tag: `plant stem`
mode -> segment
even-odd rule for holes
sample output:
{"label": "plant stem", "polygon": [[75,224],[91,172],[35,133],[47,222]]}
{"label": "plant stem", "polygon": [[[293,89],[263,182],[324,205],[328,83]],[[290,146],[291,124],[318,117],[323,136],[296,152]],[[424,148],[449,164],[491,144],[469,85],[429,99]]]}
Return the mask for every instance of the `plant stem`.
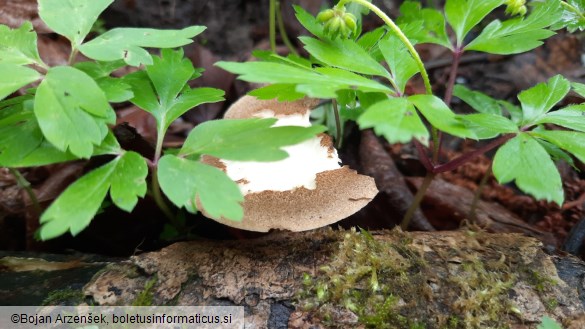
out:
{"label": "plant stem", "polygon": [[394,32],[406,47],[412,56],[416,63],[423,79],[424,84],[425,88],[427,94],[432,95],[432,89],[429,78],[428,74],[420,57],[418,53],[412,44],[397,25],[393,22],[391,18],[388,16],[376,6],[369,2],[365,0],[340,0],[336,7],[341,8],[347,3],[354,2],[363,6],[369,9],[382,19],[387,26]]}
{"label": "plant stem", "polygon": [[76,47],[72,46],[72,48],[68,61],[68,65],[71,66],[73,65],[76,57],[78,53],[78,49]]}
{"label": "plant stem", "polygon": [[270,0],[269,3],[269,35],[270,45],[272,52],[276,52],[276,0]]}
{"label": "plant stem", "polygon": [[336,149],[337,149],[341,148],[342,134],[341,121],[340,119],[338,105],[336,99],[332,99],[332,105],[335,119],[336,129],[336,138],[335,145]]}
{"label": "plant stem", "polygon": [[154,158],[152,162],[151,171],[152,169],[151,177],[152,195],[154,200],[157,205],[168,219],[177,227],[181,227],[182,225],[176,219],[174,215],[169,207],[165,201],[160,188],[158,177],[158,162],[161,156],[162,152],[162,147],[164,136],[164,132],[162,129],[158,129],[157,135],[157,139]]}
{"label": "plant stem", "polygon": [[291,53],[298,56],[299,55],[291,41],[288,36],[285,28],[281,10],[280,3],[278,0],[276,3],[276,16],[278,27],[282,40],[287,47]]}
{"label": "plant stem", "polygon": [[413,201],[411,205],[408,209],[403,218],[401,224],[401,230],[406,231],[413,216],[415,212],[418,208],[427,191],[436,175],[432,172],[428,172],[424,179],[422,183],[414,197]]}
{"label": "plant stem", "polygon": [[38,216],[42,213],[42,209],[36,195],[31,187],[30,183],[17,169],[13,168],[8,168],[9,172],[13,175],[17,182],[19,186],[23,188],[29,197],[34,209]]}
{"label": "plant stem", "polygon": [[472,202],[470,206],[469,215],[468,215],[471,221],[474,222],[476,221],[476,213],[477,205],[481,196],[482,191],[483,189],[486,185],[488,180],[492,173],[492,162],[490,162],[490,164],[486,172],[482,178],[474,194],[474,196]]}

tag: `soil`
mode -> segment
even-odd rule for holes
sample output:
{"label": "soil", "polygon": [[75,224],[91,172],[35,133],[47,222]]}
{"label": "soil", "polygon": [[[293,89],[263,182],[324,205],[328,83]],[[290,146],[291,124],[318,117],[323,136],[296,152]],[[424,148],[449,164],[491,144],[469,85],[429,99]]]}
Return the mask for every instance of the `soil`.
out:
{"label": "soil", "polygon": [[[166,28],[177,28],[195,24],[209,27],[196,44],[186,48],[186,53],[196,66],[205,68],[205,75],[196,83],[227,90],[227,99],[224,103],[202,106],[185,115],[182,120],[172,125],[165,146],[179,146],[189,131],[203,121],[220,117],[228,106],[253,86],[236,80],[234,76],[213,66],[217,60],[248,60],[252,49],[267,49],[268,26],[267,21],[268,1],[225,0],[217,1],[175,0],[119,0],[102,16],[106,29],[118,26],[144,26]],[[149,198],[143,199],[131,215],[110,207],[99,215],[86,230],[76,237],[64,237],[44,243],[37,242],[32,235],[38,227],[39,213],[31,204],[26,194],[7,169],[0,169],[0,250],[63,252],[70,249],[113,256],[126,256],[149,250],[156,250],[175,241],[159,239],[165,223],[164,217]],[[465,54],[456,80],[474,90],[480,90],[494,97],[516,103],[515,95],[521,90],[543,81],[554,74],[561,73],[573,81],[583,81],[584,72],[581,60],[584,44],[581,36],[559,33],[540,48],[525,54],[503,57]],[[565,248],[583,258],[583,234],[572,228],[585,220],[585,165],[575,159],[575,168],[563,163],[558,164],[563,177],[566,202],[562,206],[533,199],[517,190],[513,185],[499,185],[491,175],[479,194],[489,210],[494,203],[504,208],[500,212],[518,221],[553,250]],[[20,170],[45,208],[69,183],[100,163],[98,159],[90,162],[78,162]],[[40,53],[49,65],[55,65],[66,62],[68,54],[67,42],[50,33],[39,21],[34,10],[35,1],[16,2],[0,0],[0,23],[16,27],[25,19],[34,21],[41,34],[39,41]],[[127,147],[145,154],[151,151],[156,127],[151,117],[129,104],[122,104],[117,110],[120,124],[126,124],[132,128],[120,128],[118,136],[128,141]],[[398,224],[405,208],[388,204],[388,195],[381,193],[372,203],[355,215],[341,222],[342,227],[358,226],[368,229],[391,228]],[[468,211],[462,203],[445,215],[445,207],[436,208],[431,197],[423,201],[421,219],[414,228],[428,230],[453,230],[468,221]],[[439,176],[445,184],[451,184],[474,193],[489,169],[491,153],[479,157],[455,170]],[[187,223],[193,226],[191,235],[213,239],[248,239],[262,235],[227,228],[198,215],[187,217]],[[390,155],[398,172],[405,177],[420,177],[425,175],[413,145],[382,145],[386,156]],[[448,78],[450,55],[436,47],[424,45],[419,48],[429,66],[434,90],[441,95]],[[359,159],[365,143],[360,143],[362,137],[355,127],[348,126],[345,146],[340,151],[344,163],[363,173],[371,169]],[[323,2],[319,0],[281,1],[286,28],[292,40],[304,32],[295,20],[290,4],[298,4],[316,14]],[[473,141],[461,143],[446,138],[441,161],[452,159],[477,146]],[[397,5],[387,1],[374,1],[391,14],[397,14]],[[421,81],[415,79],[406,87],[410,93],[424,91]],[[456,112],[465,113],[471,109],[455,98],[452,105]],[[563,103],[582,102],[576,95],[569,95]],[[373,26],[379,22],[369,15],[364,26]],[[514,230],[505,227],[519,227],[517,223],[500,228],[500,233]],[[417,184],[405,179],[413,194]],[[403,188],[400,193],[405,195],[409,192]]]}

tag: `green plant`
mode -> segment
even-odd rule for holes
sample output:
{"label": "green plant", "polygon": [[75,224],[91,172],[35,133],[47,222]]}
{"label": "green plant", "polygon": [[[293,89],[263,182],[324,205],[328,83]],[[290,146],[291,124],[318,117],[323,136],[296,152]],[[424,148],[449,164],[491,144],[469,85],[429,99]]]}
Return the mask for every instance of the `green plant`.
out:
{"label": "green plant", "polygon": [[[527,9],[525,1],[486,0],[447,0],[443,11],[422,7],[418,1],[405,1],[400,8],[401,14],[395,22],[377,7],[366,0],[342,0],[332,9],[325,10],[315,18],[300,7],[295,7],[298,21],[315,37],[301,36],[300,40],[310,55],[309,59],[263,53],[258,56],[262,61],[243,63],[221,62],[216,65],[239,75],[242,80],[270,84],[249,93],[260,98],[290,100],[307,96],[333,100],[342,107],[341,120],[356,120],[361,129],[371,128],[391,143],[414,142],[428,173],[402,223],[403,228],[407,227],[411,216],[436,174],[454,169],[472,158],[498,147],[493,163],[493,173],[500,183],[515,182],[520,189],[538,198],[562,204],[564,199],[561,178],[553,160],[563,159],[572,163],[571,155],[585,162],[585,104],[576,104],[551,111],[571,90],[585,98],[585,86],[570,82],[562,76],[556,76],[518,94],[519,106],[493,99],[484,94],[454,85],[462,54],[468,50],[503,55],[522,53],[538,47],[558,29],[581,30],[585,27],[585,1],[532,1]],[[420,43],[433,43],[448,49],[454,54],[449,79],[442,99],[433,94],[429,77],[423,63],[414,46]],[[477,149],[445,163],[438,163],[444,133],[461,138],[492,141]],[[353,33],[350,16],[342,16],[348,3],[358,4],[378,15],[386,25],[365,33]],[[478,113],[464,115],[456,114],[448,107],[454,94],[469,103]],[[405,84],[418,73],[423,78],[426,94],[405,95]],[[516,16],[502,21],[496,18],[479,31],[478,27],[492,11],[505,5],[507,13]],[[551,123],[566,130],[549,130]],[[362,31],[359,23],[355,30]],[[430,123],[430,132],[425,123]]]}
{"label": "green plant", "polygon": [[[92,170],[69,186],[41,216],[38,237],[44,240],[56,237],[68,231],[74,235],[86,228],[108,195],[115,206],[130,212],[148,191],[171,220],[177,219],[167,205],[160,189],[172,203],[191,212],[203,207],[209,216],[240,220],[243,214],[240,204],[243,198],[236,184],[220,170],[200,162],[201,156],[205,154],[232,160],[274,161],[288,156],[281,148],[309,138],[323,131],[324,127],[271,127],[277,119],[221,120],[206,122],[193,129],[182,147],[163,154],[163,139],[171,123],[187,111],[201,104],[223,100],[223,91],[211,88],[190,88],[187,83],[201,75],[202,70],[194,68],[181,49],[171,50],[192,42],[192,38],[206,29],[200,25],[177,30],[162,30],[131,28],[114,28],[89,41],[84,41],[100,14],[114,0],[81,0],[65,2],[58,0],[39,0],[39,15],[48,26],[71,42],[69,65],[50,67],[42,61],[37,48],[37,36],[29,22],[16,29],[0,25],[0,162],[0,166],[11,168],[37,166],[104,155],[106,163]],[[154,158],[149,158],[121,147],[111,129],[117,118],[111,103],[130,101],[154,117],[158,126]],[[140,69],[121,77],[112,76],[112,72],[129,65]],[[22,95],[1,100],[28,85],[33,85]],[[144,48],[162,48],[160,56],[153,56]],[[77,62],[78,52],[91,60]],[[149,188],[146,181],[149,171],[151,179]]]}

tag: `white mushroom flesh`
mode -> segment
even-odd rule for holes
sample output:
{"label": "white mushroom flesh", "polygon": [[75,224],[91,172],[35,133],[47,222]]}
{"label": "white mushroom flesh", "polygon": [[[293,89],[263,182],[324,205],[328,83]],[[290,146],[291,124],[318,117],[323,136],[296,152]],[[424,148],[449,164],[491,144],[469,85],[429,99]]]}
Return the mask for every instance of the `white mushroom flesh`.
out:
{"label": "white mushroom flesh", "polygon": [[[322,137],[317,136],[301,143],[283,148],[290,156],[282,160],[270,162],[237,161],[221,160],[224,164],[227,175],[238,184],[243,195],[264,191],[286,191],[301,187],[312,189],[316,189],[316,174],[322,172],[340,168],[340,160],[335,149],[321,144]],[[309,111],[304,114],[281,115],[276,116],[277,122],[272,126],[310,126]],[[256,117],[275,117],[274,112],[268,109],[256,113]]]}

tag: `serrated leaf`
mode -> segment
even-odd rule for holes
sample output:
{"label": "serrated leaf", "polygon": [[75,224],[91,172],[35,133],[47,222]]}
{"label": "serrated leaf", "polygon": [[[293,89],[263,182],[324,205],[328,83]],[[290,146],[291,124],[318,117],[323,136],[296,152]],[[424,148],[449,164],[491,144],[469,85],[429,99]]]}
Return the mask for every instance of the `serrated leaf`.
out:
{"label": "serrated leaf", "polygon": [[531,134],[537,137],[544,139],[549,142],[572,154],[576,156],[580,161],[585,162],[585,133],[580,132],[566,131],[552,131],[544,130],[546,131],[531,132]]}
{"label": "serrated leaf", "polygon": [[37,47],[37,36],[33,29],[32,23],[28,22],[24,22],[18,29],[10,29],[8,26],[0,25],[0,64],[4,64],[8,63],[22,65],[37,63],[43,63],[39,55]]}
{"label": "serrated leaf", "polygon": [[382,26],[375,29],[362,34],[356,42],[358,45],[371,54],[372,49],[373,50],[387,30],[387,26]]}
{"label": "serrated leaf", "polygon": [[379,42],[379,48],[385,60],[389,67],[392,74],[392,78],[399,92],[403,95],[407,81],[419,71],[417,64],[402,42],[393,34],[389,33],[386,37]]}
{"label": "serrated leaf", "polygon": [[325,35],[323,31],[323,26],[316,19],[316,18],[301,7],[297,5],[292,5],[295,11],[295,15],[300,24],[312,34],[322,39],[326,39]]}
{"label": "serrated leaf", "polygon": [[144,182],[147,173],[145,161],[141,156],[133,152],[126,152],[125,154],[90,172],[73,183],[60,195],[42,215],[40,221],[42,225],[39,231],[39,235],[42,240],[52,239],[69,231],[74,236],[87,227],[96,214],[105,198],[111,185],[113,189],[112,199],[118,206],[127,211],[131,211],[136,203],[138,196],[143,197],[147,190]]}
{"label": "serrated leaf", "polygon": [[182,158],[172,155],[165,155],[160,159],[158,167],[158,177],[161,188],[170,201],[179,207],[184,207],[191,212],[195,212],[197,208],[196,200],[200,201],[201,205],[207,214],[213,218],[224,218],[239,221],[243,218],[243,210],[240,204],[244,199],[236,183],[231,180],[224,172],[214,167],[203,164],[197,161]]}
{"label": "serrated leaf", "polygon": [[544,148],[551,157],[553,161],[557,162],[558,161],[564,161],[571,166],[576,170],[579,169],[575,166],[573,158],[559,147],[543,139],[536,139]]}
{"label": "serrated leaf", "polygon": [[95,80],[100,88],[105,94],[109,102],[116,103],[124,102],[129,100],[133,98],[134,96],[130,85],[124,82],[121,78],[103,77]]}
{"label": "serrated leaf", "polygon": [[198,88],[190,89],[186,84],[194,75],[195,71],[190,61],[184,59],[182,51],[165,50],[162,57],[156,57],[153,65],[147,66],[147,73],[139,71],[125,76],[123,81],[131,85],[134,96],[130,101],[150,113],[155,117],[159,134],[163,135],[171,123],[187,111],[192,108],[205,103],[215,102],[223,100],[224,91],[213,88]]}
{"label": "serrated leaf", "polygon": [[183,50],[181,49],[174,51],[170,49],[162,49],[160,57],[156,56],[153,59],[153,64],[146,67],[146,71],[155,89],[162,107],[168,108],[188,82],[195,71],[192,62],[183,56]]}
{"label": "serrated leaf", "polygon": [[321,41],[310,37],[299,37],[305,48],[308,52],[318,60],[330,66],[341,68],[346,70],[363,74],[380,76],[389,78],[391,76],[382,65],[375,60],[361,47],[354,41],[350,39],[341,39]]}
{"label": "serrated leaf", "polygon": [[277,119],[253,119],[230,119],[207,121],[195,127],[188,136],[179,154],[188,156],[205,154],[228,160],[243,161],[274,161],[284,159],[289,155],[281,148],[285,146],[297,144],[314,136],[326,130],[324,126],[317,126],[304,127],[298,126],[287,126],[271,127]]}
{"label": "serrated leaf", "polygon": [[93,153],[94,146],[101,144],[108,132],[107,124],[115,123],[115,115],[105,95],[96,82],[83,72],[71,67],[52,67],[37,89],[34,105],[34,111],[44,136],[50,142],[61,151],[69,150],[75,155],[81,158],[89,158]]}
{"label": "serrated leaf", "polygon": [[447,0],[445,6],[445,15],[447,20],[453,29],[456,35],[458,45],[462,45],[467,33],[488,15],[492,11],[504,3],[504,0]]}
{"label": "serrated leaf", "polygon": [[453,95],[459,98],[469,105],[478,112],[482,113],[486,113],[498,115],[502,115],[502,110],[498,100],[494,99],[487,95],[483,93],[476,91],[471,90],[464,86],[459,84],[454,87],[453,91]]}
{"label": "serrated leaf", "polygon": [[477,113],[479,114],[461,115],[457,117],[470,129],[473,130],[479,139],[484,139],[493,138],[501,134],[510,133],[515,133],[519,132],[517,125],[513,122],[505,117],[489,113]]}
{"label": "serrated leaf", "polygon": [[192,38],[204,31],[206,28],[202,26],[192,26],[179,30],[162,30],[142,28],[116,28],[111,30],[80,46],[79,49],[84,55],[90,58],[101,61],[112,61],[122,59],[129,65],[134,66],[138,66],[141,64],[151,65],[153,62],[151,55],[143,48],[174,48],[183,46],[192,42]]}
{"label": "serrated leaf", "polygon": [[572,90],[582,97],[585,98],[585,84],[574,82],[571,83],[572,89]]}
{"label": "serrated leaf", "polygon": [[357,121],[361,129],[373,128],[376,134],[383,137],[390,143],[409,143],[414,137],[426,145],[428,141],[429,134],[427,129],[421,120],[413,106],[406,98],[390,98],[367,108]]}
{"label": "serrated leaf", "polygon": [[237,79],[253,82],[278,84],[276,83],[296,84],[296,91],[315,98],[336,98],[335,92],[339,90],[348,89],[355,89],[368,92],[372,92],[377,91],[387,93],[394,93],[391,89],[375,81],[350,72],[335,68],[321,68],[311,69],[279,63],[259,62],[248,62],[244,63],[226,62],[218,62],[216,65],[230,72],[241,75]]}
{"label": "serrated leaf", "polygon": [[569,106],[559,110],[547,113],[544,117],[535,122],[537,124],[550,123],[558,125],[567,128],[583,132],[585,132],[585,105],[575,105]]}
{"label": "serrated leaf", "polygon": [[447,48],[453,48],[446,31],[445,18],[442,13],[437,10],[429,8],[422,9],[419,1],[405,1],[400,7],[401,16],[397,20],[398,24],[408,38],[415,43],[432,43],[441,45]]}
{"label": "serrated leaf", "polygon": [[202,104],[218,102],[224,100],[224,91],[219,89],[206,87],[202,87],[200,88],[188,89],[181,94],[175,99],[165,116],[165,130],[169,127],[172,122],[191,109]]}
{"label": "serrated leaf", "polygon": [[570,6],[563,6],[563,13],[560,19],[554,24],[553,23],[552,29],[557,29],[566,28],[571,33],[572,33],[578,30],[582,32],[585,28],[585,1],[581,0],[566,0],[565,2]]}
{"label": "serrated leaf", "polygon": [[561,101],[568,93],[570,89],[570,82],[560,75],[556,75],[548,80],[547,82],[540,83],[533,87],[523,91],[518,95],[523,111],[523,124],[530,124],[539,119],[553,107],[557,103]]}
{"label": "serrated leaf", "polygon": [[158,98],[156,94],[153,86],[146,72],[144,71],[138,71],[127,75],[122,78],[123,81],[131,86],[133,95],[134,96],[130,101],[137,106],[142,109],[150,113],[155,113],[159,109],[159,105]]}
{"label": "serrated leaf", "polygon": [[122,60],[115,61],[104,62],[94,61],[90,61],[78,62],[74,64],[74,67],[84,72],[94,79],[98,79],[111,76],[109,75],[118,69],[123,67],[127,64]]}
{"label": "serrated leaf", "polygon": [[90,31],[99,16],[114,0],[39,0],[39,16],[53,31],[66,37],[70,40],[75,47],[79,46]]}
{"label": "serrated leaf", "polygon": [[523,133],[515,137],[499,148],[495,155],[493,163],[493,171],[494,175],[501,184],[508,183],[514,181],[519,188],[526,193],[533,195],[536,199],[544,199],[548,201],[553,201],[560,205],[562,204],[564,200],[561,177],[554,163],[544,148],[533,138],[527,134]]}
{"label": "serrated leaf", "polygon": [[138,202],[138,197],[144,197],[147,189],[146,180],[148,169],[145,159],[137,153],[133,152],[126,152],[119,160],[116,165],[116,169],[109,179],[110,183],[110,193],[112,201],[117,207],[128,212],[132,211]]}
{"label": "serrated leaf", "polygon": [[253,90],[248,93],[249,95],[257,97],[258,99],[265,100],[277,98],[280,101],[292,101],[302,99],[305,95],[296,91],[296,85],[290,84],[278,83],[280,84],[273,84],[269,85]]}
{"label": "serrated leaf", "polygon": [[408,97],[408,99],[427,120],[436,128],[451,135],[463,138],[468,138],[477,139],[476,134],[462,123],[446,104],[442,100],[435,96],[431,95],[416,95]]}
{"label": "serrated leaf", "polygon": [[557,21],[563,12],[558,0],[546,0],[548,1],[533,4],[535,9],[525,18],[519,17],[507,20],[503,22],[495,20],[486,26],[480,35],[465,47],[466,50],[472,50],[504,55],[511,54],[515,54],[531,50],[543,44],[542,40],[556,34],[546,28]]}
{"label": "serrated leaf", "polygon": [[0,60],[0,72],[2,72],[0,75],[0,99],[4,98],[16,91],[22,87],[37,80],[41,77],[38,72],[30,68],[23,66],[15,64],[9,63],[2,63]]}

